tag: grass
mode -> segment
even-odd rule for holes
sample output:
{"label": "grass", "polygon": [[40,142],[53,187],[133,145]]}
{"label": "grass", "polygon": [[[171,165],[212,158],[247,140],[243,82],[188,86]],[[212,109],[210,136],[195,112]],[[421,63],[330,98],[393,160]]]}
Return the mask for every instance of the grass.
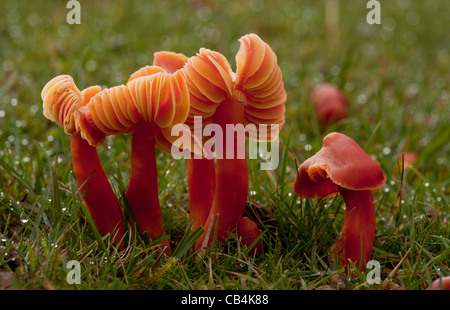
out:
{"label": "grass", "polygon": [[[389,279],[407,289],[424,289],[433,279],[450,274],[449,201],[450,104],[449,39],[448,1],[382,1],[382,25],[367,25],[365,1],[340,1],[337,19],[333,19],[332,1],[199,1],[157,1],[105,2],[81,1],[81,25],[67,25],[65,1],[6,1],[2,13],[1,33],[0,118],[0,273],[0,285],[16,289],[161,289],[313,290],[332,284],[342,271],[328,262],[328,251],[339,236],[344,205],[341,197],[325,200],[296,198],[293,188],[297,165],[320,149],[324,135],[334,130],[349,135],[380,163],[387,180],[385,186],[374,194],[377,210],[377,231],[372,257],[381,264],[381,279]],[[152,246],[130,238],[128,247],[121,253],[109,243],[109,237],[100,236],[82,204],[71,168],[69,137],[53,123],[48,122],[42,115],[40,92],[47,81],[59,74],[71,74],[80,89],[96,84],[108,87],[124,83],[132,72],[152,62],[154,51],[168,50],[194,55],[201,46],[216,50],[225,55],[234,67],[238,38],[250,32],[258,33],[276,52],[287,92],[286,123],[280,136],[280,166],[274,171],[258,170],[260,159],[250,160],[250,201],[274,212],[272,221],[262,225],[265,253],[254,258],[233,239],[221,246],[213,246],[200,259],[188,249],[198,235],[189,233],[186,163],[158,152],[159,181],[163,220],[174,249],[172,257],[161,257]],[[350,117],[328,128],[321,127],[316,120],[309,98],[312,86],[321,82],[335,83],[347,93],[351,103]],[[130,136],[110,137],[99,150],[102,162],[119,196],[129,177]],[[366,275],[355,271],[356,277],[340,280],[347,290],[374,290],[382,287],[366,284]],[[82,284],[72,285],[66,281],[68,260],[80,261]],[[416,152],[420,157],[413,168],[403,170],[399,155],[404,151]]]}

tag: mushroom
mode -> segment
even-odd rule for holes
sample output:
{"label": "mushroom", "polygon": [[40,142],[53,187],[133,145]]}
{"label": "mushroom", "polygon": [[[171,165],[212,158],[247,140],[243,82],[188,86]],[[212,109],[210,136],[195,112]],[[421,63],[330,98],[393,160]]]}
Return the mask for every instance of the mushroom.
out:
{"label": "mushroom", "polygon": [[450,276],[446,276],[448,277],[443,277],[435,280],[433,281],[428,289],[429,290],[450,290]]}
{"label": "mushroom", "polygon": [[326,83],[321,83],[314,88],[312,92],[312,99],[314,106],[316,114],[320,122],[324,124],[328,124],[339,121],[347,117],[348,113],[348,101],[346,97],[343,93],[339,88],[332,84]]}
{"label": "mushroom", "polygon": [[[189,206],[189,214],[192,225],[192,229],[194,230],[205,223],[209,213],[214,195],[215,183],[215,166],[214,159],[208,159],[203,156],[199,158],[192,157],[187,159],[187,176],[188,184]],[[189,58],[183,54],[165,51],[155,52],[154,57],[153,65],[161,67],[169,73],[173,73],[183,68]],[[194,129],[192,122],[190,125],[191,130]],[[193,113],[197,115],[195,112],[190,112]]]}
{"label": "mushroom", "polygon": [[[79,110],[79,123],[82,135],[91,145],[98,146],[103,142],[107,135],[116,135],[132,132],[131,163],[130,178],[126,194],[127,199],[141,233],[146,234],[153,240],[165,234],[162,222],[158,193],[158,179],[155,152],[155,146],[167,153],[171,153],[170,133],[173,125],[185,122],[189,108],[189,95],[184,73],[179,71],[172,74],[157,66],[147,66],[134,73],[126,84],[106,89],[94,96],[88,104]],[[170,252],[169,242],[165,240],[160,243],[166,253]]]}
{"label": "mushroom", "polygon": [[260,231],[258,225],[249,218],[243,215],[239,220],[237,227],[237,234],[240,239],[241,243],[248,248],[250,248],[254,242],[255,243],[248,254],[253,255],[258,255],[262,253],[262,243],[260,239],[258,239],[260,236]]}
{"label": "mushroom", "polygon": [[362,269],[370,259],[376,229],[375,220],[375,209],[372,191],[382,186],[386,181],[381,168],[352,138],[340,133],[334,132],[327,135],[323,140],[323,146],[317,153],[302,163],[298,169],[298,173],[294,183],[294,188],[297,195],[307,198],[321,197],[323,198],[341,194],[344,200],[346,207],[340,239],[333,245],[332,252],[336,252],[340,265],[348,265],[348,260],[350,260]]}
{"label": "mushroom", "polygon": [[43,102],[43,112],[45,117],[52,121],[56,122],[67,134],[71,135],[71,151],[73,170],[83,197],[83,201],[86,205],[99,231],[103,235],[110,234],[114,236],[113,241],[117,244],[123,236],[124,230],[122,211],[111,186],[106,176],[100,161],[96,148],[90,145],[82,138],[75,125],[77,114],[75,111],[89,102],[90,98],[101,91],[100,86],[92,86],[80,92],[72,79],[69,75],[59,75],[48,82],[42,90],[41,95]]}
{"label": "mushroom", "polygon": [[[217,52],[202,47],[197,55],[189,58],[183,69],[186,74],[187,82],[190,94],[190,111],[186,123],[193,124],[196,116],[201,116],[203,125],[212,123],[220,126],[222,130],[222,141],[215,141],[216,161],[214,195],[210,210],[203,227],[208,228],[217,221],[217,227],[211,226],[212,232],[217,231],[217,240],[221,242],[227,239],[230,233],[235,230],[244,211],[248,192],[248,169],[245,151],[245,141],[236,139],[235,132],[230,132],[229,127],[236,129],[251,124],[278,125],[263,133],[256,130],[250,130],[246,133],[247,137],[260,141],[271,141],[275,139],[284,122],[284,117],[286,94],[284,88],[280,69],[277,64],[276,56],[269,46],[258,35],[250,34],[240,38],[240,48],[236,56],[237,66],[236,74],[232,72],[230,65],[224,56]],[[207,231],[195,243],[198,250],[211,242],[214,235]],[[212,176],[211,165],[206,169],[208,174]],[[234,141],[233,145],[228,145],[227,141]],[[210,239],[204,240],[208,234]],[[208,159],[198,159],[203,162]],[[238,139],[241,132],[237,132]]]}
{"label": "mushroom", "polygon": [[403,160],[404,168],[407,169],[413,167],[414,163],[417,161],[418,157],[417,153],[413,152],[402,152],[398,157],[398,159],[401,163]]}

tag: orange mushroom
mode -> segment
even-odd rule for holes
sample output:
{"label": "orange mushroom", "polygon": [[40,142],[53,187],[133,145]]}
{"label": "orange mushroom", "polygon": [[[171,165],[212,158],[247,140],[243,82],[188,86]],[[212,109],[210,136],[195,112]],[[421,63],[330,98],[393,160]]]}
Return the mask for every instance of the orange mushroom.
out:
{"label": "orange mushroom", "polygon": [[298,174],[294,183],[294,188],[297,195],[307,198],[322,197],[330,197],[340,193],[345,201],[346,207],[340,239],[333,245],[332,252],[336,252],[340,265],[345,265],[350,260],[362,269],[370,259],[376,229],[375,220],[375,209],[372,191],[382,186],[385,180],[381,167],[351,138],[343,134],[334,132],[327,135],[323,140],[323,146],[317,153],[302,163],[298,169]]}
{"label": "orange mushroom", "polygon": [[90,145],[82,138],[75,125],[77,116],[76,110],[88,103],[90,98],[101,91],[100,86],[92,86],[80,92],[69,75],[61,75],[54,78],[46,84],[42,91],[41,95],[43,102],[43,112],[45,117],[61,126],[67,134],[71,134],[71,150],[73,170],[82,194],[85,197],[83,201],[87,206],[100,233],[104,235],[109,234],[113,234],[115,243],[119,242],[124,233],[124,227],[121,208],[102,167],[96,148]]}
{"label": "orange mushroom", "polygon": [[[246,126],[250,124],[279,125],[265,129],[264,136],[258,131],[259,127],[248,127],[247,137],[261,141],[270,141],[276,138],[284,122],[284,116],[286,96],[281,75],[281,71],[277,64],[276,56],[268,45],[255,34],[249,34],[240,39],[240,49],[236,55],[237,67],[236,73],[232,72],[230,65],[224,56],[217,52],[202,48],[197,55],[190,58],[184,66],[183,70],[186,74],[187,82],[190,94],[190,112],[186,123],[193,124],[196,116],[201,116],[203,124],[216,124],[220,126],[223,134],[222,141],[215,141],[216,152],[223,155],[216,158],[214,196],[209,213],[203,225],[206,229],[217,220],[217,227],[213,227],[212,232],[217,231],[217,238],[220,243],[227,238],[236,228],[245,208],[248,191],[248,173],[247,160],[245,156],[245,141],[235,140],[235,132],[226,129],[230,127],[236,129],[236,125]],[[205,241],[208,231],[203,234],[196,242],[197,249],[212,241],[213,233],[209,234],[209,239]],[[228,145],[227,141],[234,141],[233,145]]]}
{"label": "orange mushroom", "polygon": [[[93,97],[87,105],[79,110],[80,117],[78,122],[82,136],[92,145],[98,146],[103,142],[107,135],[115,135],[132,132],[131,169],[129,182],[126,195],[129,204],[141,233],[148,234],[152,240],[165,235],[162,222],[158,193],[157,170],[155,152],[155,145],[166,153],[171,153],[170,133],[173,126],[185,121],[189,108],[189,94],[183,71],[178,71],[172,74],[157,66],[147,66],[134,73],[126,84],[107,89]],[[170,252],[168,241],[164,240],[161,245],[165,248],[166,254]]]}
{"label": "orange mushroom", "polygon": [[348,101],[345,95],[339,88],[332,84],[324,83],[318,85],[313,89],[312,94],[312,99],[317,117],[318,117],[319,121],[325,124],[328,124],[339,121],[347,117],[348,113]]}
{"label": "orange mushroom", "polygon": [[[215,166],[214,159],[207,159],[202,156],[203,158],[196,158],[192,157],[187,159],[187,176],[188,184],[189,206],[189,211],[190,219],[193,223],[192,228],[194,230],[205,223],[209,213],[214,195],[215,183]],[[171,74],[183,68],[189,58],[183,54],[179,53],[162,51],[154,53],[154,58],[153,65],[161,67]],[[189,123],[191,130],[194,130],[193,123]]]}

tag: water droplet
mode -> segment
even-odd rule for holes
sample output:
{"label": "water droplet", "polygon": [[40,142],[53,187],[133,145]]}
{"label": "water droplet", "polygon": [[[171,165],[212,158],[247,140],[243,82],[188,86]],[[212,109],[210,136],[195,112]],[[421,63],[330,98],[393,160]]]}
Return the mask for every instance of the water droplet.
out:
{"label": "water droplet", "polygon": [[23,211],[20,216],[20,221],[23,223],[27,223],[29,220],[27,216]]}
{"label": "water droplet", "polygon": [[362,94],[357,97],[357,102],[360,104],[365,104],[367,101],[367,99],[366,95]]}
{"label": "water droplet", "polygon": [[88,62],[87,60],[86,66],[85,64],[86,70],[91,71],[95,71],[97,66],[97,63],[93,60],[89,60]]}
{"label": "water droplet", "polygon": [[335,65],[336,66],[332,66],[330,69],[330,73],[335,76],[338,76],[339,75],[341,71],[340,67]]}

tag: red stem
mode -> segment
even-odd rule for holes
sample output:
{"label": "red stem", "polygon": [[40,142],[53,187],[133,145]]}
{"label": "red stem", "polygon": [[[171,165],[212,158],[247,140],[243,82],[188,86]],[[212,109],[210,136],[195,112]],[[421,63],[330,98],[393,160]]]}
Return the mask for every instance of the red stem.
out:
{"label": "red stem", "polygon": [[214,196],[215,186],[215,164],[214,159],[196,159],[192,158],[187,160],[188,185],[190,213],[190,220],[193,221],[193,228],[194,230],[205,223],[210,212]]}
{"label": "red stem", "polygon": [[354,264],[362,270],[365,270],[366,263],[370,260],[375,234],[376,225],[375,220],[375,209],[372,191],[368,190],[360,191],[353,191],[339,187],[339,192],[343,197],[346,205],[346,209],[344,213],[344,220],[340,238],[333,247],[336,251],[341,260],[341,264],[348,265],[348,259],[352,260]]}
{"label": "red stem", "polygon": [[115,237],[113,242],[118,243],[124,234],[124,226],[121,208],[101,165],[96,148],[90,145],[86,140],[82,139],[80,134],[74,134],[71,138],[71,150],[74,173],[81,191],[84,195],[85,192],[84,200],[93,218],[98,229],[103,236],[110,233]]}
{"label": "red stem", "polygon": [[248,191],[248,173],[247,160],[245,157],[241,159],[237,158],[238,151],[241,147],[245,147],[245,140],[237,139],[234,137],[233,159],[227,158],[227,148],[231,146],[227,144],[228,136],[226,125],[244,124],[244,105],[239,100],[229,99],[219,105],[215,115],[215,123],[222,128],[223,136],[223,141],[216,141],[216,151],[217,149],[217,143],[223,142],[222,152],[223,156],[216,159],[216,171],[215,192],[211,210],[204,225],[206,232],[196,241],[196,247],[198,250],[202,246],[210,225],[211,219],[215,224],[218,218],[218,223],[217,227],[212,226],[207,244],[211,243],[215,231],[217,228],[217,238],[218,242],[222,242],[235,230],[239,220],[242,216],[244,212],[246,204]]}
{"label": "red stem", "polygon": [[[131,164],[130,179],[126,194],[128,202],[140,230],[143,234],[147,233],[152,240],[161,237],[165,235],[162,222],[158,193],[158,178],[155,151],[155,143],[154,130],[151,123],[143,122],[137,123],[133,131],[131,157]],[[164,240],[161,244],[164,249],[165,253],[170,253],[170,248],[168,240]]]}

